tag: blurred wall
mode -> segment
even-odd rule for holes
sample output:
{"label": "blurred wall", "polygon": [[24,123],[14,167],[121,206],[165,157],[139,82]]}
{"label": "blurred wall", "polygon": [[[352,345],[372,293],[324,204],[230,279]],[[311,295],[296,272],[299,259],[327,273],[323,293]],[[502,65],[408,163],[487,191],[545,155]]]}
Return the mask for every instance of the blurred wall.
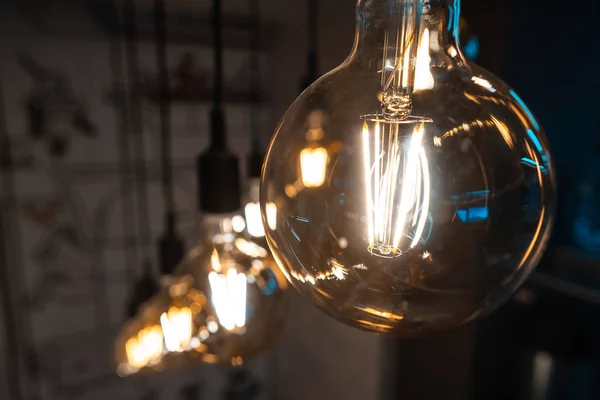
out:
{"label": "blurred wall", "polygon": [[[120,108],[111,98],[112,80],[109,58],[109,39],[90,22],[84,1],[43,2],[14,0],[0,4],[0,72],[9,133],[22,156],[34,158],[35,164],[16,170],[16,203],[2,194],[3,211],[12,223],[10,237],[22,239],[18,247],[12,247],[10,271],[15,278],[14,291],[20,317],[20,342],[29,361],[22,363],[25,392],[39,399],[104,399],[108,398],[179,399],[188,387],[200,382],[205,398],[216,398],[223,379],[219,368],[202,368],[179,374],[167,374],[153,380],[118,380],[112,374],[110,343],[123,318],[125,301],[131,287],[131,274],[140,274],[142,262],[123,233],[122,222],[125,212],[119,192],[118,143]],[[379,398],[382,355],[378,337],[340,325],[294,294],[289,322],[282,336],[266,358],[254,365],[258,375],[268,374],[271,398],[288,400],[341,398],[361,400]],[[96,138],[75,134],[59,172],[49,167],[46,145],[29,137],[25,103],[34,86],[32,80],[16,62],[18,52],[27,52],[42,66],[63,73],[99,131]],[[306,6],[303,1],[285,2],[267,0],[262,2],[264,19],[279,27],[271,50],[263,55],[265,82],[270,101],[258,110],[264,115],[265,138],[298,92],[299,79],[304,72],[306,44]],[[194,158],[207,144],[209,103],[201,104],[173,104],[172,114],[178,207],[181,217],[180,229],[192,245],[196,229]],[[320,67],[324,73],[344,60],[352,44],[354,25],[354,1],[320,0]],[[150,199],[152,232],[156,238],[162,230],[162,200],[159,183],[157,105],[144,104],[145,151],[151,171]],[[250,107],[238,104],[226,106],[231,147],[242,157],[248,152]],[[245,86],[248,58],[245,50],[226,50],[226,82]],[[210,48],[187,45],[169,47],[171,66],[175,66],[184,51],[193,52],[198,68],[211,71]],[[147,41],[139,47],[142,72],[155,74],[153,43]],[[66,225],[83,244],[101,238],[107,244],[102,252],[90,252],[60,233]],[[170,10],[206,11],[210,2],[166,1]],[[245,0],[224,1],[225,13],[244,13],[247,7]],[[147,240],[148,254],[155,254],[153,240]],[[140,1],[141,8],[150,8],[151,1]],[[48,211],[41,220],[40,211]]]}

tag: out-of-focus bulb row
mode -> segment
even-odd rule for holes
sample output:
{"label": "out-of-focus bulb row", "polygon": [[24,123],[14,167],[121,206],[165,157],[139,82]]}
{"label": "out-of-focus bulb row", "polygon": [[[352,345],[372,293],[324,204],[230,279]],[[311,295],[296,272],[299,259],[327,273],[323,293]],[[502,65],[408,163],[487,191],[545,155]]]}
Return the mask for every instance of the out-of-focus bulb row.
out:
{"label": "out-of-focus bulb row", "polygon": [[[260,208],[260,202],[259,198],[260,194],[260,179],[254,178],[255,179],[250,179],[246,203],[244,207],[244,211],[246,219],[246,223],[247,233],[254,238],[263,238],[265,234]],[[267,223],[270,229],[276,229],[277,207],[273,202],[266,205]]]}
{"label": "out-of-focus bulb row", "polygon": [[174,276],[169,278],[162,292],[145,304],[137,317],[123,329],[116,345],[118,373],[123,376],[146,371],[178,368],[188,363],[201,361],[209,363],[238,364],[262,351],[278,333],[287,311],[286,282],[266,248],[252,241],[242,232],[245,227],[250,227],[240,215],[205,216],[207,234],[179,265]]}

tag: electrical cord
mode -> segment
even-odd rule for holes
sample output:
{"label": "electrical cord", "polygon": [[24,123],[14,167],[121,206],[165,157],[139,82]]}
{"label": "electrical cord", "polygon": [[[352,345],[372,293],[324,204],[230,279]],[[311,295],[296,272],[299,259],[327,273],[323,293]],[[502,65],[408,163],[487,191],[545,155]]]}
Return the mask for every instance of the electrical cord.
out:
{"label": "electrical cord", "polygon": [[[21,369],[19,361],[20,356],[19,351],[20,343],[18,329],[17,318],[13,301],[14,295],[12,292],[14,285],[10,284],[9,262],[6,233],[8,224],[4,220],[4,212],[0,210],[0,258],[0,282],[1,288],[0,292],[2,311],[4,322],[5,337],[6,345],[5,351],[8,353],[5,356],[8,391],[11,399],[19,400],[23,398],[21,391],[21,378],[20,373]],[[10,148],[6,148],[6,165],[2,165],[2,192],[5,197],[8,192],[12,193],[14,189],[14,181],[9,176],[12,172]],[[6,146],[9,146],[8,136],[5,118],[5,112],[2,89],[0,86],[0,135],[1,143]]]}
{"label": "electrical cord", "polygon": [[[141,263],[141,259],[137,259],[137,253],[135,258],[129,248],[130,244],[129,240],[134,236],[134,228],[137,224],[135,210],[134,199],[129,196],[133,194],[133,169],[131,155],[131,147],[128,133],[129,107],[125,92],[120,90],[126,87],[126,81],[123,70],[124,64],[122,53],[122,47],[121,38],[115,35],[111,40],[110,47],[110,66],[114,87],[119,89],[117,92],[118,98],[117,108],[119,113],[116,129],[117,135],[116,142],[117,152],[119,160],[120,182],[120,192],[123,210],[122,215],[123,231],[126,241],[125,261],[127,265],[127,280],[132,283],[137,279],[136,266]],[[117,0],[113,0],[113,8],[116,24],[118,21],[118,5]]]}
{"label": "electrical cord", "polygon": [[175,215],[175,206],[172,165],[171,120],[170,106],[171,102],[169,76],[167,65],[166,32],[166,12],[164,0],[154,0],[154,7],[155,38],[156,46],[156,56],[159,84],[159,92],[160,130],[160,134],[162,177],[163,195],[167,214]]}
{"label": "electrical cord", "polygon": [[[261,34],[260,29],[260,9],[259,0],[250,0],[250,13],[252,20],[252,32],[250,36],[250,67],[249,65],[251,92],[254,93],[259,93],[261,87],[260,64],[260,38]],[[261,147],[260,132],[261,128],[260,119],[257,111],[253,108],[251,115],[251,124],[252,134],[251,153],[256,154],[261,153]]]}
{"label": "electrical cord", "polygon": [[[147,191],[148,185],[148,176],[145,153],[145,139],[143,129],[143,120],[141,104],[140,75],[139,68],[136,14],[134,0],[125,0],[123,4],[124,8],[125,35],[126,37],[126,61],[129,81],[131,85],[130,98],[130,102],[134,143],[134,152],[136,161],[137,183],[136,197],[138,212],[138,251],[140,255],[140,259],[144,258],[144,253],[143,248],[152,237],[150,222],[149,204]],[[151,259],[150,254],[146,254],[147,261]]]}

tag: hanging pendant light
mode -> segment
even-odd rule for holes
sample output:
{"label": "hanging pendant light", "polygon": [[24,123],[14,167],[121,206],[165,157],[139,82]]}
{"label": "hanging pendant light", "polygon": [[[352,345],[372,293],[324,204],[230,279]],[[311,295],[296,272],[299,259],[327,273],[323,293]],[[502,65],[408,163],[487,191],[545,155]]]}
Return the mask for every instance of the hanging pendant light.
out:
{"label": "hanging pendant light", "polygon": [[[251,114],[251,149],[247,161],[248,187],[245,195],[244,210],[244,214],[246,218],[246,231],[255,240],[264,242],[264,232],[263,223],[260,212],[259,198],[260,190],[260,176],[264,157],[264,153],[261,142],[261,117],[260,110],[253,108]],[[261,33],[260,24],[260,11],[259,0],[249,0],[250,16],[252,23],[252,30],[249,50],[250,52],[250,84],[252,93],[258,93],[261,89],[260,46],[260,37]],[[273,203],[271,206],[271,221],[274,221],[276,211],[276,207]]]}
{"label": "hanging pendant light", "polygon": [[157,67],[159,80],[159,97],[160,119],[161,123],[160,130],[161,167],[162,171],[162,186],[165,209],[165,230],[158,243],[158,253],[161,276],[169,276],[173,272],[176,265],[184,257],[184,243],[177,233],[177,217],[174,190],[171,137],[171,105],[169,75],[167,65],[166,32],[166,13],[164,0],[154,0],[154,14]]}
{"label": "hanging pendant light", "polygon": [[[327,122],[326,105],[323,97],[316,96],[304,124],[306,145],[299,154],[299,173],[300,179],[287,190],[293,195],[305,188],[316,190],[323,185],[325,178],[325,172],[330,159],[333,148],[328,148],[328,144],[325,140],[325,130]],[[300,83],[301,92],[313,83],[318,77],[318,0],[308,0],[308,40],[309,46],[307,56],[306,72]]]}
{"label": "hanging pendant light", "polygon": [[198,158],[199,209],[202,214],[204,233],[197,246],[191,250],[174,271],[170,285],[141,307],[137,319],[123,329],[116,343],[118,372],[123,375],[147,371],[177,368],[199,361],[232,365],[239,365],[258,354],[276,338],[282,327],[288,308],[286,280],[265,248],[249,240],[236,228],[240,205],[239,160],[227,146],[225,120],[222,103],[222,90],[223,64],[222,59],[221,4],[219,0],[213,2],[214,56],[215,63],[210,145]]}
{"label": "hanging pendant light", "polygon": [[150,222],[150,213],[148,195],[148,175],[144,151],[145,147],[145,138],[143,129],[142,110],[140,100],[140,75],[139,70],[136,15],[136,10],[133,0],[125,0],[123,4],[123,16],[125,27],[126,61],[128,80],[131,86],[129,101],[131,115],[131,130],[128,134],[134,139],[133,151],[134,157],[135,194],[137,213],[137,234],[136,232],[138,260],[144,260],[142,275],[136,283],[128,302],[127,310],[129,318],[133,316],[141,305],[152,297],[160,289],[152,269],[152,257],[149,253],[146,241],[152,237]]}

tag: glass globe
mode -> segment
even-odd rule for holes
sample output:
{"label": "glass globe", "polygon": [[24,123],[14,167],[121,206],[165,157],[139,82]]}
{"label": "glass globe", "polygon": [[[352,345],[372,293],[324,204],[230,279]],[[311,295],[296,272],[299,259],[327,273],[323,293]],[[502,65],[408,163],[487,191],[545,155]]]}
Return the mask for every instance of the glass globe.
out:
{"label": "glass globe", "polygon": [[292,104],[274,133],[267,155],[261,182],[261,208],[263,222],[267,222],[267,204],[276,205],[276,216],[272,224],[264,223],[267,241],[279,265],[295,288],[334,318],[358,328],[405,337],[456,328],[501,305],[527,277],[540,258],[548,240],[554,212],[555,178],[547,140],[533,115],[516,93],[496,77],[465,59],[458,42],[459,1],[381,0],[360,0],[357,6],[357,31],[354,47],[345,62],[313,83]]}
{"label": "glass globe", "polygon": [[257,355],[276,339],[282,328],[288,311],[287,282],[267,249],[234,230],[236,216],[206,215],[204,219],[208,234],[202,242],[183,260],[178,269],[193,282],[192,286],[206,295],[207,301],[201,312],[193,315],[194,326],[198,327],[198,337],[202,344],[201,350],[205,362],[239,365],[244,361]]}
{"label": "glass globe", "polygon": [[136,318],[123,328],[116,343],[118,373],[123,376],[144,371],[172,369],[199,361],[233,365],[239,365],[263,351],[279,334],[288,311],[287,282],[267,250],[236,232],[245,228],[239,222],[240,215],[219,214],[204,216],[205,236],[177,267],[174,276],[170,277],[163,290],[144,305]]}

